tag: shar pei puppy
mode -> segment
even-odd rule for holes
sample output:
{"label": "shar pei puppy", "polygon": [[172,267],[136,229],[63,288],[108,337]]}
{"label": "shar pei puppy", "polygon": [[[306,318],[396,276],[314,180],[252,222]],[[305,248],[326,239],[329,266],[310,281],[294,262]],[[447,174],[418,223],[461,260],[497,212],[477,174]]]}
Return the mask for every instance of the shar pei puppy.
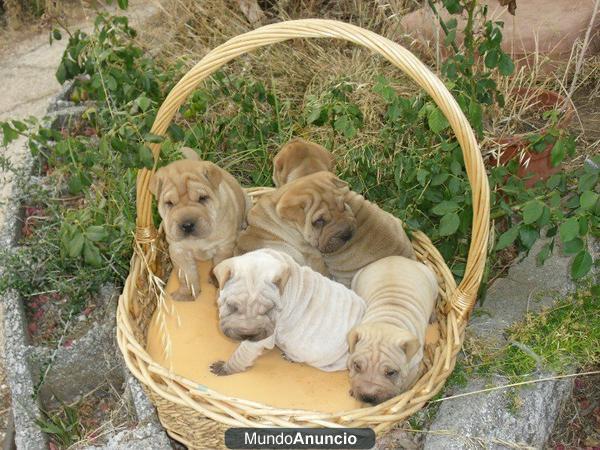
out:
{"label": "shar pei puppy", "polygon": [[210,260],[217,264],[221,261],[232,256],[238,234],[245,225],[245,215],[252,204],[242,188],[232,175],[211,162],[199,160],[192,149],[184,149],[182,153],[190,159],[179,160],[159,169],[151,178],[149,188],[157,200],[159,213],[163,221],[170,256],[180,281],[180,288],[172,294],[174,299],[184,301],[192,300],[200,293],[200,283],[196,262]]}
{"label": "shar pei puppy", "polygon": [[333,155],[322,146],[312,142],[306,141],[300,138],[295,138],[284,145],[277,154],[273,160],[273,180],[276,188],[304,176],[321,171],[332,171],[334,164],[334,160]]}
{"label": "shar pei puppy", "polygon": [[361,324],[351,330],[348,336],[349,351],[348,366],[351,382],[351,395],[363,402],[377,404],[398,395],[412,386],[420,374],[426,330],[438,296],[438,284],[434,272],[422,263],[402,257],[392,256],[375,262],[358,272],[352,282],[352,289],[367,302],[367,310]]}
{"label": "shar pei puppy", "polygon": [[241,233],[237,245],[238,254],[265,247],[272,248],[288,253],[301,265],[307,265],[324,275],[329,276],[348,287],[356,272],[372,262],[387,256],[398,255],[414,259],[414,251],[399,219],[384,211],[358,194],[349,190],[348,185],[329,172],[317,172],[288,183],[276,190],[263,195],[248,214],[248,228]]}
{"label": "shar pei puppy", "polygon": [[281,349],[288,360],[305,363],[325,371],[345,370],[348,351],[346,336],[350,329],[360,322],[366,307],[364,300],[347,288],[315,272],[308,267],[298,265],[289,255],[269,249],[261,249],[223,261],[213,270],[221,288],[218,303],[221,330],[229,337],[242,341],[227,362],[219,361],[211,364],[211,371],[218,375],[227,375],[243,371],[251,367],[265,349],[271,349],[276,345]]}

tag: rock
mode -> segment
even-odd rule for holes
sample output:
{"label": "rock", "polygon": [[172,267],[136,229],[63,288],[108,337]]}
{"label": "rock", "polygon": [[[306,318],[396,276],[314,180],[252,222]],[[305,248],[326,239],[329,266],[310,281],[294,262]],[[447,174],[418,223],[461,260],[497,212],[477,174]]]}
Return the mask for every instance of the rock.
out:
{"label": "rock", "polygon": [[[573,382],[569,379],[535,383],[518,388],[504,389],[443,401],[425,440],[425,449],[461,449],[472,448],[474,443],[485,448],[504,448],[516,445],[530,446],[534,448],[542,448],[551,434],[556,419],[563,403],[570,394]],[[562,256],[560,248],[556,246],[552,255],[543,266],[537,267],[535,260],[537,253],[545,241],[539,240],[528,256],[510,269],[506,278],[498,279],[489,290],[483,306],[476,308],[466,332],[491,346],[506,345],[504,331],[511,325],[522,320],[527,312],[536,312],[553,305],[556,300],[574,291],[576,287],[569,275],[570,257]],[[489,381],[473,377],[458,393],[473,392],[489,387]],[[491,386],[500,386],[511,384],[507,378],[495,377],[492,381]],[[598,258],[598,242],[590,238],[589,248],[594,258]],[[538,365],[538,373],[531,377],[537,379],[552,375],[540,372]],[[596,277],[598,273],[592,273],[591,277]]]}
{"label": "rock", "polygon": [[88,331],[81,337],[72,341],[71,345],[57,348],[36,347],[31,349],[32,357],[39,368],[38,373],[44,373],[44,379],[40,389],[40,396],[43,404],[48,405],[59,403],[70,403],[75,401],[77,397],[93,390],[98,386],[106,382],[110,383],[116,390],[120,390],[124,381],[123,377],[120,354],[115,341],[115,316],[118,293],[113,286],[107,285],[100,290],[98,298],[102,313],[95,316],[99,318]]}
{"label": "rock", "polygon": [[[443,402],[425,440],[424,450],[452,450],[478,448],[498,449],[503,448],[543,448],[550,435],[563,403],[572,390],[572,379],[565,379],[538,383],[513,390],[505,389],[448,400]],[[461,392],[471,392],[489,387],[481,380],[471,380]],[[509,384],[508,380],[500,377],[494,380],[495,385]],[[539,378],[545,376],[540,373]]]}

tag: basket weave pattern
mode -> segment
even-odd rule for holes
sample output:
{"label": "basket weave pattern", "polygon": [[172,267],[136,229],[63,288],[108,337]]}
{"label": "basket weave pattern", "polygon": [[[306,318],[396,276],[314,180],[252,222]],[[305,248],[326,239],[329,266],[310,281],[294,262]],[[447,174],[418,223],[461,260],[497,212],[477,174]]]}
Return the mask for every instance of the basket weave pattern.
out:
{"label": "basket weave pattern", "polygon": [[[119,301],[117,316],[117,339],[129,369],[141,382],[157,407],[161,422],[173,437],[192,448],[222,448],[223,431],[230,426],[263,427],[267,426],[350,427],[368,426],[381,433],[417,411],[443,387],[446,379],[453,370],[469,314],[475,302],[486,259],[489,229],[489,188],[483,162],[472,129],[457,103],[441,81],[409,51],[394,42],[367,30],[345,23],[330,20],[308,19],[271,24],[233,38],[210,52],[184,76],[169,94],[159,110],[151,132],[163,136],[179,108],[201,82],[225,64],[238,56],[263,46],[295,38],[316,38],[321,37],[343,39],[366,47],[379,54],[408,75],[429,94],[448,120],[462,149],[468,178],[472,189],[473,219],[471,240],[464,277],[458,286],[439,252],[422,232],[413,233],[413,243],[418,259],[433,268],[440,282],[440,299],[438,309],[441,336],[427,371],[409,391],[376,406],[335,413],[328,413],[300,410],[285,410],[222,395],[181,377],[154,362],[145,350],[146,329],[160,297],[160,279],[164,277],[168,266],[164,240],[152,222],[152,196],[149,190],[149,182],[154,170],[140,169],[137,181],[137,206],[136,251],[132,257],[130,273]],[[160,144],[150,144],[156,163],[160,154]],[[256,188],[247,191],[255,198],[269,188]]]}

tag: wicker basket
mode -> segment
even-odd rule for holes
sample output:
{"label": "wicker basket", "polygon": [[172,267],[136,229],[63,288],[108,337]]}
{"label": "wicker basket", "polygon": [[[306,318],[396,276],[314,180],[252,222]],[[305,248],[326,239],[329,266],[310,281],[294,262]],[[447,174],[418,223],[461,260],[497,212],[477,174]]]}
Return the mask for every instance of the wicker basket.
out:
{"label": "wicker basket", "polygon": [[[171,372],[152,360],[145,349],[147,327],[162,292],[161,281],[169,264],[165,251],[164,239],[152,222],[152,197],[147,186],[153,171],[141,169],[137,181],[137,223],[134,255],[132,259],[130,273],[119,301],[117,317],[117,339],[128,368],[141,382],[157,408],[161,422],[171,436],[191,448],[222,448],[224,429],[234,426],[257,427],[275,426],[296,427],[372,427],[378,435],[416,412],[441,389],[454,367],[457,353],[461,347],[465,326],[474,303],[485,265],[489,228],[489,187],[482,159],[471,127],[454,99],[440,80],[411,53],[399,45],[370,31],[345,23],[327,20],[309,19],[271,24],[231,39],[209,53],[181,79],[169,94],[158,112],[152,131],[155,135],[164,135],[176,112],[201,81],[236,57],[260,47],[294,38],[313,38],[324,37],[342,39],[362,45],[381,55],[412,78],[431,96],[448,120],[462,149],[468,177],[472,188],[473,210],[472,236],[464,278],[457,287],[444,260],[428,238],[419,231],[413,235],[413,244],[419,259],[435,270],[440,281],[439,319],[441,335],[428,370],[411,390],[376,406],[334,413],[299,410],[285,410],[219,394]],[[150,144],[155,158],[159,158],[160,144]],[[256,197],[268,189],[248,191]]]}

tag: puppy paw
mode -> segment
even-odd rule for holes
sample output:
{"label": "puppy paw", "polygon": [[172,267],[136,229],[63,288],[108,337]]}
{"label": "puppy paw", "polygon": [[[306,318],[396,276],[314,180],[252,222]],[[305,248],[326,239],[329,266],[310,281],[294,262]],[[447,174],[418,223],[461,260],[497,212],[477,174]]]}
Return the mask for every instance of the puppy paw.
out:
{"label": "puppy paw", "polygon": [[226,364],[225,361],[216,361],[210,365],[210,371],[214,374],[220,376],[225,376],[230,374],[228,370],[225,367]]}
{"label": "puppy paw", "polygon": [[185,289],[178,289],[178,290],[172,293],[171,295],[172,299],[176,300],[177,301],[194,301],[194,298],[189,290]]}

